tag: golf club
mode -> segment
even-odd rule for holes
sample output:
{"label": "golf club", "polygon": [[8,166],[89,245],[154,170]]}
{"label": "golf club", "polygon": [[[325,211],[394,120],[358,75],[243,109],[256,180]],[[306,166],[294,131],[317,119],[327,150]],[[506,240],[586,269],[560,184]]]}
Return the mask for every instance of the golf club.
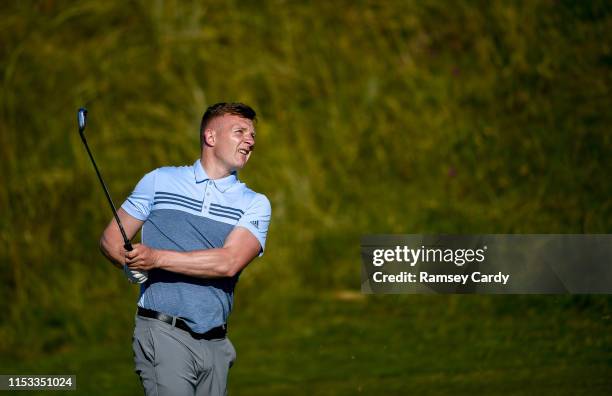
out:
{"label": "golf club", "polygon": [[118,215],[114,204],[103,179],[100,173],[93,156],[90,150],[84,134],[87,123],[87,109],[83,107],[78,110],[77,115],[79,133],[82,140],[88,153],[97,175],[102,185],[103,189],[121,233],[124,241],[124,248],[128,251],[132,251],[132,245],[126,234]]}

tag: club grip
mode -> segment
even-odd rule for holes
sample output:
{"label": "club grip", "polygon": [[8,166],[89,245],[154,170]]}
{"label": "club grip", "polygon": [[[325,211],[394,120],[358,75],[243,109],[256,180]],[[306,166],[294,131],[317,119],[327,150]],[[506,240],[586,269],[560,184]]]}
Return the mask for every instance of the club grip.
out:
{"label": "club grip", "polygon": [[124,249],[127,251],[132,251],[133,249],[132,245],[130,241],[126,241],[124,245]]}

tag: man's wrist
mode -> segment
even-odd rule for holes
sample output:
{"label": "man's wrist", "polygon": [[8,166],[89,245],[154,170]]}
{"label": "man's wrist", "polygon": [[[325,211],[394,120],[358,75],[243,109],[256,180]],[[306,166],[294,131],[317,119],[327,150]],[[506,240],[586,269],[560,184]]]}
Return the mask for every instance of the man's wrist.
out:
{"label": "man's wrist", "polygon": [[152,261],[152,268],[162,268],[163,263],[163,259],[165,255],[165,251],[156,249],[152,249],[153,260]]}

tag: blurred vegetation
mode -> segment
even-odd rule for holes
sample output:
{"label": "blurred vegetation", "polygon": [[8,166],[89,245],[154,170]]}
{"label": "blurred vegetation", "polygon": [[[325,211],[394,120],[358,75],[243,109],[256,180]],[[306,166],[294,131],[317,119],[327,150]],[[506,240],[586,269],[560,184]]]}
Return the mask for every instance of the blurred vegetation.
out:
{"label": "blurred vegetation", "polygon": [[[237,310],[232,316],[238,352],[251,358],[235,368],[236,392],[248,395],[258,371],[247,371],[263,355],[281,359],[269,364],[268,381],[288,380],[267,394],[295,393],[304,380],[322,394],[354,394],[351,381],[327,388],[317,384],[317,368],[333,376],[334,360],[315,365],[323,357],[314,355],[304,364],[314,371],[288,381],[297,363],[281,352],[299,351],[331,330],[325,328],[288,340],[281,335],[335,315],[345,319],[337,341],[359,335],[370,348],[355,372],[368,381],[372,395],[378,378],[397,379],[388,392],[401,394],[402,376],[395,372],[363,372],[385,355],[369,339],[372,323],[364,323],[389,311],[388,327],[377,327],[378,336],[397,339],[415,329],[439,331],[440,343],[425,340],[406,360],[448,352],[448,348],[465,348],[456,359],[502,365],[514,356],[516,346],[555,356],[555,361],[530,360],[535,367],[560,362],[586,375],[612,374],[609,296],[545,297],[438,296],[431,298],[396,296],[358,298],[346,290],[359,290],[359,238],[369,233],[612,233],[611,39],[612,7],[608,1],[422,1],[248,2],[224,1],[4,1],[0,5],[0,182],[0,258],[1,278],[0,361],[2,369],[42,367],[63,372],[55,357],[92,347],[93,355],[117,348],[130,360],[129,339],[137,291],[98,253],[98,236],[112,216],[76,130],[76,109],[85,104],[89,110],[88,141],[118,206],[145,172],[163,165],[191,164],[199,155],[197,127],[206,106],[221,101],[244,101],[259,111],[257,150],[240,179],[270,198],[274,212],[266,254],[244,272],[237,290]],[[483,356],[468,355],[468,345],[450,345],[443,338],[458,328],[458,334],[477,333],[494,345]],[[457,373],[458,366],[440,360],[436,375],[421,377],[422,393],[444,394],[428,386]],[[270,349],[279,341],[281,351],[255,353],[247,347],[257,332],[270,333]],[[574,377],[551,371],[559,389],[576,395]],[[550,319],[575,321],[581,332],[558,326],[540,341]],[[598,341],[573,354],[572,344],[585,337]],[[429,310],[459,320],[450,327],[428,314]],[[325,346],[348,355],[355,346],[338,344]],[[593,380],[592,395],[611,385]],[[466,380],[456,388],[473,394],[473,384]],[[344,314],[345,296],[359,307]],[[470,312],[485,321],[460,320]],[[134,373],[123,373],[124,381],[135,381]],[[521,319],[527,310],[534,327]],[[330,310],[306,309],[316,303]],[[488,326],[500,318],[503,327]]]}

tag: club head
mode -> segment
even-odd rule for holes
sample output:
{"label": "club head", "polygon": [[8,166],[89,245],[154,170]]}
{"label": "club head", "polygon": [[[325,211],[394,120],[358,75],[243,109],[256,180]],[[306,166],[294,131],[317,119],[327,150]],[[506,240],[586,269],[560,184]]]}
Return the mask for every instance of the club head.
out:
{"label": "club head", "polygon": [[81,133],[83,132],[86,126],[87,122],[87,109],[83,107],[78,110],[77,116],[79,131]]}

